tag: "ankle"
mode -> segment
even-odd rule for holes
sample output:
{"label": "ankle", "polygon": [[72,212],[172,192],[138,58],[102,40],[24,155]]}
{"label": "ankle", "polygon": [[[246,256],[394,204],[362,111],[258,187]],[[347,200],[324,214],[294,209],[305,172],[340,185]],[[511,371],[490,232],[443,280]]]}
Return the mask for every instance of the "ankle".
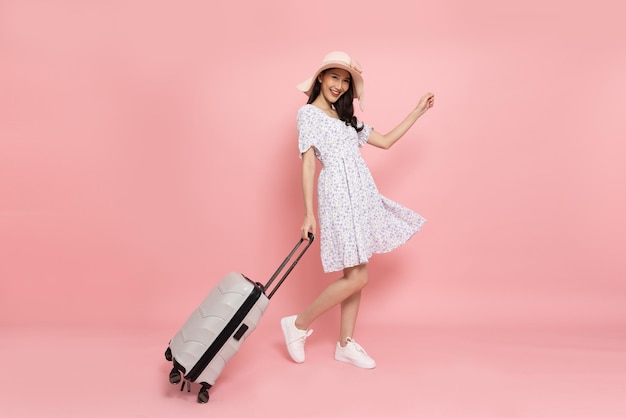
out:
{"label": "ankle", "polygon": [[300,318],[300,316],[297,316],[294,322],[295,327],[300,330],[302,331],[306,331],[308,328]]}

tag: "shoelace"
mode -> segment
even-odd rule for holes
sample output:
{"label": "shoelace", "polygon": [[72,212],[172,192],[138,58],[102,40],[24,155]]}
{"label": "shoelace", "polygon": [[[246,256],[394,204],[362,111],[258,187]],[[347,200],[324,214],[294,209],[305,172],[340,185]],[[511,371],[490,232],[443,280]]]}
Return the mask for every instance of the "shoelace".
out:
{"label": "shoelace", "polygon": [[306,338],[310,336],[313,332],[313,330],[312,329],[308,329],[305,334],[304,334],[291,342],[294,343],[296,343],[300,345],[304,345]]}
{"label": "shoelace", "polygon": [[358,351],[366,355],[367,355],[366,351],[357,343],[349,337],[346,340],[347,344],[350,344],[356,352],[357,351]]}

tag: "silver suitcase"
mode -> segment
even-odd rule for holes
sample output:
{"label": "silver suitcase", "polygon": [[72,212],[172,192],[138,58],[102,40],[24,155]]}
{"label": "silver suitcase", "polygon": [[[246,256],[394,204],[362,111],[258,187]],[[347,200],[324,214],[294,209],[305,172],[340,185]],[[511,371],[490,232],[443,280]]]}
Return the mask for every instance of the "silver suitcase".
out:
{"label": "silver suitcase", "polygon": [[265,285],[251,280],[241,273],[231,272],[224,276],[192,313],[182,327],[171,340],[165,354],[166,359],[174,364],[169,376],[170,383],[177,384],[182,381],[181,392],[187,383],[188,392],[193,381],[201,385],[197,398],[199,403],[206,403],[209,399],[208,391],[213,385],[230,359],[236,354],[245,340],[257,326],[272,297],[312,243],[314,238],[309,232],[309,240],[270,292],[269,288],[297,251],[305,240],[301,239]]}

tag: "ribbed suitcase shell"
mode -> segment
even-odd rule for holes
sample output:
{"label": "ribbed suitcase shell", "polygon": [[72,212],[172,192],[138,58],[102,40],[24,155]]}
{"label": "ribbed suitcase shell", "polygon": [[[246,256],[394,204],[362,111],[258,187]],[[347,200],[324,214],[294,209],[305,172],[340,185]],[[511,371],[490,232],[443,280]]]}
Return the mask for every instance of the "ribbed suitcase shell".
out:
{"label": "ribbed suitcase shell", "polygon": [[[186,380],[213,385],[227,363],[235,355],[246,338],[255,329],[268,305],[269,300],[262,291],[259,284],[253,282],[240,273],[232,272],[226,275],[210,292],[172,339],[169,346],[174,360],[184,368]],[[226,341],[203,369],[198,376],[190,376],[191,372],[208,350],[246,302],[256,292],[261,292],[249,311],[240,322],[235,323],[235,329],[228,333]],[[233,337],[244,324],[247,328],[241,336]]]}

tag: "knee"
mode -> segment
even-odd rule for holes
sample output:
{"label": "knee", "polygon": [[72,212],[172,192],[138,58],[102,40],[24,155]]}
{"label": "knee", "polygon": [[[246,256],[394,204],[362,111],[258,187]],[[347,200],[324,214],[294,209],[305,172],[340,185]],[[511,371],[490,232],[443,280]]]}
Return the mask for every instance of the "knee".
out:
{"label": "knee", "polygon": [[368,281],[368,274],[367,269],[365,265],[361,265],[348,269],[347,270],[345,276],[353,286],[355,292],[359,291],[367,285]]}

